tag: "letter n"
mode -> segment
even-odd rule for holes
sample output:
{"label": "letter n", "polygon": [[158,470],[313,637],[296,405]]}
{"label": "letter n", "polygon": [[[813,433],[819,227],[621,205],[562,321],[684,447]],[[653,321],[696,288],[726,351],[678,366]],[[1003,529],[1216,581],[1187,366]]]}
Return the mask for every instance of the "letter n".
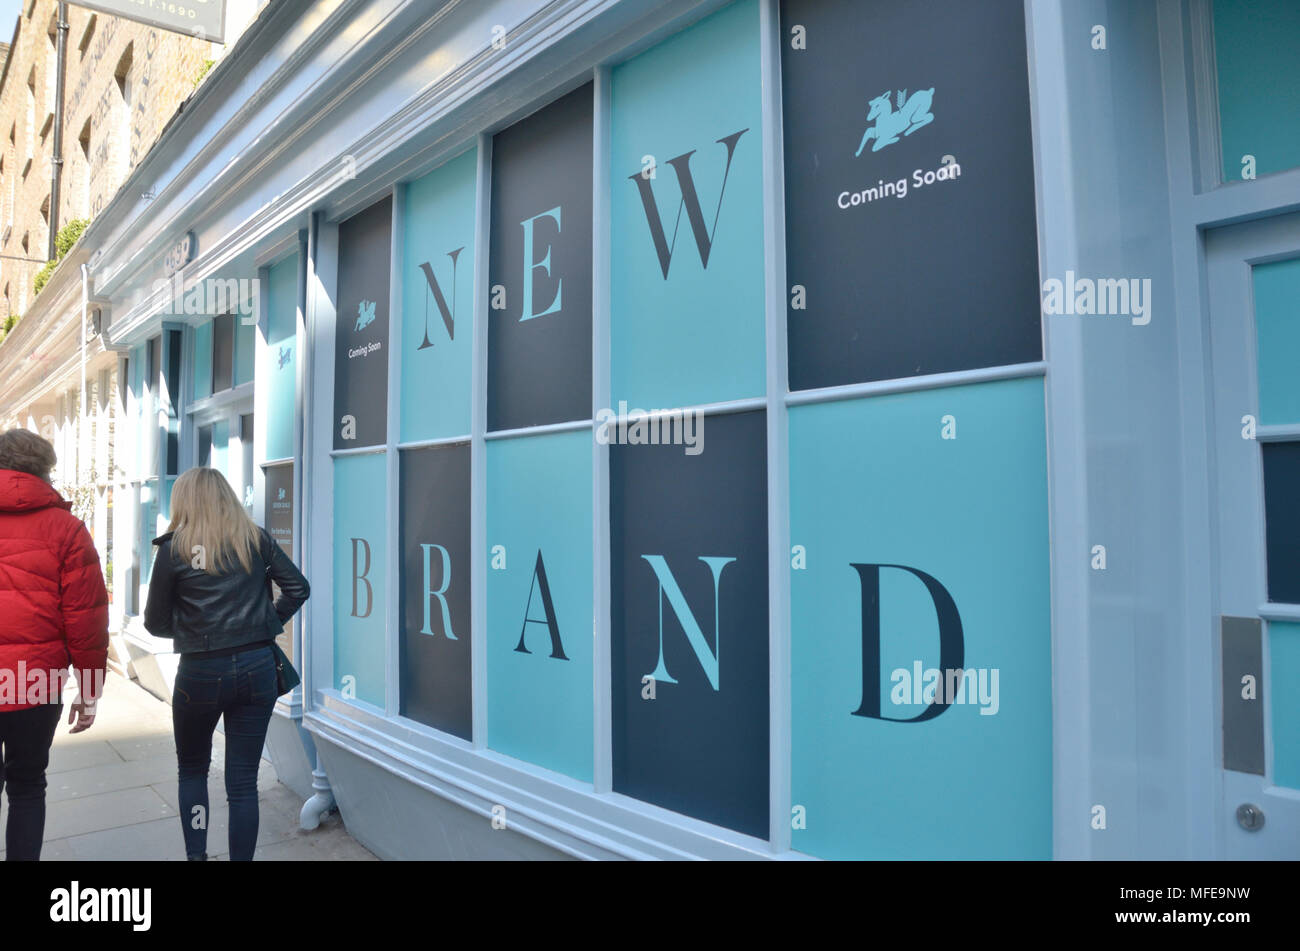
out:
{"label": "letter n", "polygon": [[436,306],[442,318],[449,340],[454,340],[454,317],[455,313],[457,264],[459,255],[465,248],[462,247],[448,253],[452,263],[452,301],[450,307],[428,261],[418,265],[427,282],[426,295],[426,309],[425,332],[423,341],[417,349],[422,350],[434,345],[428,340],[427,309],[428,293],[432,292]]}
{"label": "letter n", "polygon": [[651,676],[658,683],[677,683],[666,668],[663,651],[663,602],[666,597],[713,689],[719,691],[720,654],[719,585],[722,572],[726,564],[736,561],[735,557],[702,556],[698,559],[706,563],[712,573],[714,592],[714,632],[715,648],[710,650],[701,628],[662,555],[642,555],[654,571],[658,582],[659,647],[658,662]]}
{"label": "letter n", "polygon": [[964,662],[964,639],[961,622],[955,603],[946,588],[932,576],[920,570],[901,565],[862,564],[850,563],[860,578],[862,622],[862,702],[852,715],[898,722],[920,722],[936,717],[948,708],[944,691],[938,691],[934,700],[922,713],[907,719],[884,717],[881,712],[880,645],[880,568],[894,568],[908,572],[920,579],[926,587],[935,606],[940,636],[940,653],[939,670],[944,671],[962,669]]}
{"label": "letter n", "polygon": [[[537,556],[533,578],[530,584],[530,590],[525,609],[525,616],[521,629],[521,635],[515,651],[525,653],[532,653],[525,647],[525,633],[527,623],[546,624],[550,635],[552,649],[550,658],[568,660],[564,652],[541,551],[539,548]],[[538,590],[545,616],[544,620],[534,619],[529,616],[534,587]]]}

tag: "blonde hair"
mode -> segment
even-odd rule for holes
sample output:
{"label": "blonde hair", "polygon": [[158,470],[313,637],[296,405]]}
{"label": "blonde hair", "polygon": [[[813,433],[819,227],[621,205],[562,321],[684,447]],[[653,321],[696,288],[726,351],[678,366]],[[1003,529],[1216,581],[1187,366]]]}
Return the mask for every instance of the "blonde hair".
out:
{"label": "blonde hair", "polygon": [[168,531],[173,533],[171,544],[173,555],[182,560],[195,556],[193,564],[210,574],[220,574],[232,570],[237,562],[247,574],[254,570],[253,553],[259,551],[259,531],[239,501],[224,475],[215,468],[194,467],[176,478],[171,495],[171,519]]}

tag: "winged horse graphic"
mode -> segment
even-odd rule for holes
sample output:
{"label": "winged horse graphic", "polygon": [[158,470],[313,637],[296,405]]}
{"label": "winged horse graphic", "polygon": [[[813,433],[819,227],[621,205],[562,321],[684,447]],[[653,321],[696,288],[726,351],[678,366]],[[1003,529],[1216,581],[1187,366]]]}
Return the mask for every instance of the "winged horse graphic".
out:
{"label": "winged horse graphic", "polygon": [[887,146],[898,142],[900,135],[909,135],[934,121],[934,116],[930,111],[934,92],[933,88],[915,91],[909,99],[906,90],[899,90],[897,94],[898,111],[891,109],[889,91],[871,100],[867,126],[854,157],[860,156],[868,141],[875,138],[871,151],[876,152]]}

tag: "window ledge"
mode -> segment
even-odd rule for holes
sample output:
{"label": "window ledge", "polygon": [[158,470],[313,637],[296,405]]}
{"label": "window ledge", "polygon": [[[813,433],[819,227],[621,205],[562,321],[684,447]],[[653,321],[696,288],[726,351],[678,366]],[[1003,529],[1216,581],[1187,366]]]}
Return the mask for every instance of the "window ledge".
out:
{"label": "window ledge", "polygon": [[373,706],[344,698],[335,690],[317,691],[315,708],[304,713],[302,724],[318,741],[329,742],[393,774],[397,781],[406,781],[489,819],[494,806],[504,806],[511,817],[511,828],[564,853],[583,859],[735,860],[740,859],[801,860],[811,858],[795,852],[774,853],[767,842],[613,793],[595,794],[590,785],[489,750],[475,750],[467,743],[403,718],[389,718]]}

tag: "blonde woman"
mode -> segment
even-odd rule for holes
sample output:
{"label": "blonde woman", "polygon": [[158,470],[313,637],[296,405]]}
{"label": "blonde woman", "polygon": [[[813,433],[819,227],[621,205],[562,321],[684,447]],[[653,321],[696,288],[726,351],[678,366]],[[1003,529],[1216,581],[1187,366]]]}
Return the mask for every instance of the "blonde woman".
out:
{"label": "blonde woman", "polygon": [[[229,808],[229,845],[231,861],[252,860],[258,828],[257,774],[269,721],[279,692],[271,642],[309,596],[309,583],[277,544],[249,518],[223,474],[212,468],[193,468],[181,475],[172,487],[170,531],[153,541],[158,548],[150,581],[144,626],[156,636],[173,638],[180,660],[173,695],[173,722],[178,761],[180,813],[188,860],[207,860],[208,786],[212,736],[218,720],[224,716],[226,743],[225,783]],[[272,604],[267,580],[275,580],[281,594]]]}

